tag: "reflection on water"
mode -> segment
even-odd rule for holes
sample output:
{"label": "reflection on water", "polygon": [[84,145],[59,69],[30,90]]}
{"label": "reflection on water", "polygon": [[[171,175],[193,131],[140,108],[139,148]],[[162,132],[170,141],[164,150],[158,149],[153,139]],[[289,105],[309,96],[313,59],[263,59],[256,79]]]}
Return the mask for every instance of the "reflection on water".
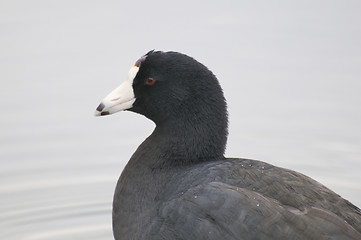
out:
{"label": "reflection on water", "polygon": [[[202,2],[184,1],[176,7],[177,11],[169,11],[169,7],[157,0],[138,4],[135,12],[132,2],[111,1],[107,2],[78,0],[69,2],[59,1],[18,1],[0,2],[0,65],[0,106],[1,112],[0,123],[0,239],[12,240],[67,239],[112,239],[111,222],[111,207],[114,188],[122,169],[136,148],[155,126],[142,116],[126,112],[104,118],[94,118],[92,114],[101,99],[125,77],[130,65],[142,54],[152,49],[183,51],[206,64],[219,78],[229,104],[230,128],[227,156],[259,159],[283,167],[291,168],[311,176],[357,205],[361,207],[361,118],[360,43],[360,15],[358,11],[360,3],[342,2],[325,7],[313,2],[312,10],[306,1],[292,4],[274,5],[269,1],[255,3],[238,1],[233,4],[209,4],[206,9]],[[149,8],[154,7],[163,14],[153,14],[146,20],[134,16],[149,16]]]}
{"label": "reflection on water", "polygon": [[[84,160],[83,167],[70,159],[59,159],[53,158],[49,155],[47,161],[38,161],[19,157],[15,155],[6,159],[14,165],[1,171],[1,180],[2,184],[0,205],[1,239],[108,239],[112,239],[110,219],[112,194],[115,178],[103,176],[105,172],[115,175],[112,169],[118,167],[111,163],[99,164],[87,164]],[[49,154],[57,155],[56,150]],[[63,160],[63,164],[58,163]]]}

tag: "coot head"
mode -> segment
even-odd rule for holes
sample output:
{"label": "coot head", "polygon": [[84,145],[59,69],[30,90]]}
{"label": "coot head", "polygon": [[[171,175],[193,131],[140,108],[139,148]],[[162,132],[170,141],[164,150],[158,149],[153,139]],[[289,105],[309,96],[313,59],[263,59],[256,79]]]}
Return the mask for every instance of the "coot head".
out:
{"label": "coot head", "polygon": [[202,64],[187,55],[175,52],[171,52],[151,51],[139,59],[130,70],[127,79],[104,99],[98,107],[95,115],[108,115],[123,110],[127,110],[142,114],[152,120],[158,125],[166,122],[181,121],[192,121],[193,123],[203,118],[214,118],[214,121],[208,121],[209,123],[220,124],[222,128],[227,129],[227,119],[226,104],[222,90],[216,78],[210,70]]}

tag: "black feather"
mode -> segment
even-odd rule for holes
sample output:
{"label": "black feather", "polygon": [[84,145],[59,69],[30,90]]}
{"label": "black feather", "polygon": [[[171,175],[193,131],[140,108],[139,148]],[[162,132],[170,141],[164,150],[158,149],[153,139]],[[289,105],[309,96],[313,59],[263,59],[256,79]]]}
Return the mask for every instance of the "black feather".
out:
{"label": "black feather", "polygon": [[[234,239],[361,239],[361,214],[358,208],[324,186],[310,178],[294,171],[276,167],[260,161],[224,158],[227,136],[227,113],[225,99],[217,78],[206,67],[190,57],[176,52],[152,52],[147,53],[133,82],[133,87],[136,100],[130,110],[142,114],[156,123],[155,131],[138,147],[120,176],[115,192],[113,206],[113,228],[115,239],[146,239],[150,240],[169,239],[189,240]],[[144,84],[145,79],[150,77],[156,80],[155,85],[149,86]]]}

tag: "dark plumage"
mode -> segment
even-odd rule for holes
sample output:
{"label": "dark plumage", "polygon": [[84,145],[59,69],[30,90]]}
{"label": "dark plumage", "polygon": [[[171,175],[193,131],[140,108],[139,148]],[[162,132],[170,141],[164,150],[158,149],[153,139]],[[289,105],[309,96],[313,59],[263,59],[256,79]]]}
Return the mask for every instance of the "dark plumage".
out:
{"label": "dark plumage", "polygon": [[[227,135],[227,114],[226,105],[222,90],[216,78],[204,65],[185,55],[173,52],[150,52],[137,62],[139,69],[132,83],[135,101],[128,110],[142,114],[156,123],[155,131],[138,147],[120,176],[115,192],[113,206],[113,228],[115,239],[146,239],[150,240],[169,239],[189,240],[214,239],[318,239],[361,239],[361,214],[360,209],[319,183],[308,177],[299,173],[254,160],[224,158]],[[109,109],[103,102],[96,115],[102,115],[102,111],[109,113]],[[147,84],[146,78],[156,79],[154,85]]]}

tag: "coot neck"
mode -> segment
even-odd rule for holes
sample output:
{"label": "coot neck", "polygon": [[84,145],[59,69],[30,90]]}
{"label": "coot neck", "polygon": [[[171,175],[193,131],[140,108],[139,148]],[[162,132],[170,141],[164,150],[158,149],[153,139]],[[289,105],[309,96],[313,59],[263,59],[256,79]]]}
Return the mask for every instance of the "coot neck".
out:
{"label": "coot neck", "polygon": [[161,146],[162,158],[165,158],[166,161],[178,165],[209,161],[216,159],[223,158],[226,145],[227,135],[227,119],[226,114],[222,115],[226,117],[216,118],[213,116],[195,116],[191,114],[184,113],[179,117],[170,118],[165,121],[156,124],[156,127],[150,138],[162,145]]}

